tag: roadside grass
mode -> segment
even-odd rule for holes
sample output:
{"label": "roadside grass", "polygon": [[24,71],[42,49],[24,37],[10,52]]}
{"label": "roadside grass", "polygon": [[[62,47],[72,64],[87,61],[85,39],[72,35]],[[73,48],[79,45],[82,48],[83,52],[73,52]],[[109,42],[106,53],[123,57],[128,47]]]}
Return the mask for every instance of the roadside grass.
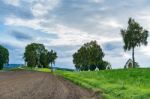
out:
{"label": "roadside grass", "polygon": [[4,70],[0,70],[0,72],[4,72]]}
{"label": "roadside grass", "polygon": [[36,68],[33,70],[37,71],[44,72],[50,72],[52,71],[48,68]]}
{"label": "roadside grass", "polygon": [[52,71],[48,68],[33,68],[24,66],[23,67],[8,69],[11,71],[21,71],[22,70],[33,71],[46,72],[50,72]]}
{"label": "roadside grass", "polygon": [[99,91],[104,97],[106,99],[150,99],[150,68],[143,68],[139,69],[124,69],[112,70],[96,71],[92,71],[74,72],[58,70],[55,71],[55,74],[60,75],[69,80],[70,80],[79,85],[93,90],[95,91]]}

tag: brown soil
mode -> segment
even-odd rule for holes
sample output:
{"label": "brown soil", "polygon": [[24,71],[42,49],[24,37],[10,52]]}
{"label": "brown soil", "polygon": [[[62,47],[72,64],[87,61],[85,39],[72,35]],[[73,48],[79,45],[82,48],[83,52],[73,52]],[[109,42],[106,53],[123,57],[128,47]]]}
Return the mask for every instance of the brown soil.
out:
{"label": "brown soil", "polygon": [[12,71],[8,72],[1,72],[0,75],[0,99],[100,99],[102,98],[98,95],[94,95],[94,92],[91,91],[80,87],[74,84],[69,81],[64,79],[61,77],[47,73],[38,72],[28,71]]}

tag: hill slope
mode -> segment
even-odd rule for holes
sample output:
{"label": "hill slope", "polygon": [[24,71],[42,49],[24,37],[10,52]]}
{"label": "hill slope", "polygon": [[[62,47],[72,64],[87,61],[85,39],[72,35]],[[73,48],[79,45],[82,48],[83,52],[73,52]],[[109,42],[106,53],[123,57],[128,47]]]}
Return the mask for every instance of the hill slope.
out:
{"label": "hill slope", "polygon": [[94,90],[100,90],[103,94],[106,99],[150,99],[150,70],[149,68],[145,69],[137,69],[119,70],[111,70],[101,71],[97,71],[91,72],[93,71],[82,72],[78,72],[60,71],[56,71],[56,75],[57,74],[64,76],[65,78],[70,80],[78,84],[87,88],[90,88]]}

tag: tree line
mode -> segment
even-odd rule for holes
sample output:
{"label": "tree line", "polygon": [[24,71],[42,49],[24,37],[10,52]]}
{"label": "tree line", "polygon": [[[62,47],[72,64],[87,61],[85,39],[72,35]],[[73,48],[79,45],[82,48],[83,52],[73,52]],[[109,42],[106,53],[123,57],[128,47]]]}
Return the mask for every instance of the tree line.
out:
{"label": "tree line", "polygon": [[27,45],[25,49],[24,57],[25,63],[26,61],[27,66],[31,67],[42,68],[49,68],[49,64],[50,64],[51,68],[54,63],[55,65],[55,61],[57,57],[57,53],[53,50],[48,51],[43,44],[34,43],[30,43],[32,44]]}
{"label": "tree line", "polygon": [[[106,69],[109,64],[110,67],[110,63],[106,61],[103,59],[105,55],[103,51],[102,50],[100,45],[98,45],[96,41],[92,41],[87,43],[86,43],[79,49],[73,55],[73,63],[75,64],[75,68],[78,70],[85,71],[90,70],[92,71],[96,69],[102,70]],[[148,30],[144,29],[140,24],[133,19],[131,18],[129,18],[128,23],[128,25],[126,29],[122,29],[120,30],[124,45],[123,47],[124,51],[128,51],[132,50],[132,54],[133,66],[135,69],[137,62],[135,62],[135,49],[136,47],[140,47],[141,45],[145,45],[145,47],[148,43],[147,39],[149,35],[148,34]],[[27,66],[31,67],[44,68],[50,67],[55,64],[55,61],[57,57],[57,53],[53,50],[48,51],[43,44],[33,43],[30,44],[25,47],[24,60],[26,62]],[[4,47],[0,45],[0,69],[2,69],[5,63],[6,65],[9,61],[9,54],[8,50]]]}

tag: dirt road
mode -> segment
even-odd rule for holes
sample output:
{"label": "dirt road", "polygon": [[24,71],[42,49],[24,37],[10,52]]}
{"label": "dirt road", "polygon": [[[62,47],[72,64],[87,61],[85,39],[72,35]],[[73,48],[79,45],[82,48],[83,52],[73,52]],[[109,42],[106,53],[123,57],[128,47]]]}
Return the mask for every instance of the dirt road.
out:
{"label": "dirt road", "polygon": [[101,98],[93,93],[93,92],[86,89],[84,89],[66,80],[61,77],[53,75],[49,73],[36,72],[28,71],[11,71],[9,72],[0,72],[0,99],[99,99]]}

